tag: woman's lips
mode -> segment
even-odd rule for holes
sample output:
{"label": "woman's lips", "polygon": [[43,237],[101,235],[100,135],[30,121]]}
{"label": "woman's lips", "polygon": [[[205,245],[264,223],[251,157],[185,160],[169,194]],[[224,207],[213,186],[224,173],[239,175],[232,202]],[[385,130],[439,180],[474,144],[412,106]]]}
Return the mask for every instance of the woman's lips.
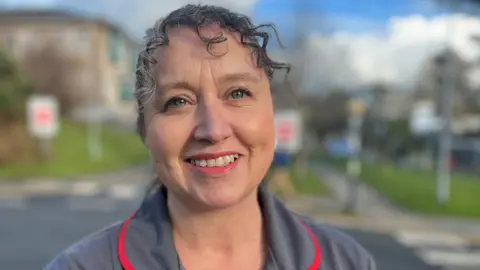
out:
{"label": "woman's lips", "polygon": [[191,158],[187,159],[186,162],[190,168],[208,177],[216,177],[223,176],[235,167],[238,163],[241,157],[238,153],[232,152],[222,152],[224,153],[206,154],[202,154],[196,155]]}

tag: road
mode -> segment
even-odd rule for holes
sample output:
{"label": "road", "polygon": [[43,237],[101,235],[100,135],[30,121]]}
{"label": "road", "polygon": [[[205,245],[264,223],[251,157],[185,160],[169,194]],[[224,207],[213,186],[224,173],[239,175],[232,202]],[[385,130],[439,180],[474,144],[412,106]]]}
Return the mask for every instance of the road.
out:
{"label": "road", "polygon": [[[139,203],[141,198],[141,192],[129,194],[124,192],[118,192],[115,194],[98,194],[90,196],[56,196],[33,198],[16,198],[0,199],[0,269],[30,270],[42,268],[55,254],[83,236],[109,224],[127,217]],[[402,235],[384,234],[369,232],[356,229],[344,231],[351,235],[369,250],[376,259],[379,270],[476,270],[480,269],[480,262],[475,266],[469,268],[441,267],[429,266],[426,261],[434,261],[439,259],[429,258],[421,252],[425,249],[419,248],[422,243],[419,236],[409,238],[406,234]],[[442,249],[451,249],[454,245],[458,251],[461,243],[450,240],[450,245]],[[446,243],[446,239],[438,236],[439,242]],[[436,242],[430,239],[428,245],[433,246]],[[476,249],[480,251],[480,247],[468,247],[472,249]],[[423,243],[428,242],[424,238]],[[445,258],[449,256],[441,256]]]}
{"label": "road", "polygon": [[0,269],[9,269],[28,270],[41,269],[56,253],[65,248],[71,243],[90,233],[129,215],[133,209],[132,203],[117,202],[115,206],[110,202],[101,199],[93,200],[85,198],[68,199],[59,197],[33,199],[30,206],[26,208],[20,207],[12,207],[8,209],[0,209],[1,220],[0,225]]}
{"label": "road", "polygon": [[439,270],[443,268],[430,266],[417,257],[412,250],[407,248],[396,241],[392,236],[385,234],[370,232],[359,230],[345,230],[345,232],[351,235],[365,247],[374,256],[379,270],[407,270],[405,269],[414,270]]}

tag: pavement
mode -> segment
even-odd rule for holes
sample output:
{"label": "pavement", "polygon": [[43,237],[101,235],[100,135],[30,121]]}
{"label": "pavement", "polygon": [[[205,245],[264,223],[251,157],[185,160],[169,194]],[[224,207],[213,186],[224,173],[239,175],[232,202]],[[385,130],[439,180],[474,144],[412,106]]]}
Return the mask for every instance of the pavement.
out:
{"label": "pavement", "polygon": [[134,167],[114,172],[82,176],[69,179],[43,178],[39,178],[24,180],[0,179],[0,198],[22,198],[31,196],[46,195],[62,195],[66,194],[77,195],[88,194],[97,192],[113,184],[124,183],[139,182],[144,185],[146,181],[151,181],[154,175],[151,166],[147,165],[141,165]]}

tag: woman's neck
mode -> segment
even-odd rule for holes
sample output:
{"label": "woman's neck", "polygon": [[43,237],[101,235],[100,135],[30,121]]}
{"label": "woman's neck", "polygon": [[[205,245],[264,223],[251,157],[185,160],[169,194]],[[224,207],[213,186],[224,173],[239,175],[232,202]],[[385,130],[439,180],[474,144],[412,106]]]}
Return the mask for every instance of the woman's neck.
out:
{"label": "woman's neck", "polygon": [[247,248],[256,249],[256,247],[263,248],[265,242],[262,213],[258,201],[256,192],[253,193],[234,206],[228,208],[201,212],[193,210],[182,203],[173,196],[168,196],[168,207],[172,220],[174,237],[176,242],[180,242],[191,250],[208,250],[222,252],[230,252],[239,249]]}

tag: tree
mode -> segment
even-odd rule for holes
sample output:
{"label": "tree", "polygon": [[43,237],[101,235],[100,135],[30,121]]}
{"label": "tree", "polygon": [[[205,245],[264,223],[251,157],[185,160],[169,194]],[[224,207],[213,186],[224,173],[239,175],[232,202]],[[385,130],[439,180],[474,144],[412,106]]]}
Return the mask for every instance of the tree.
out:
{"label": "tree", "polygon": [[441,100],[443,93],[443,83],[446,63],[452,64],[454,72],[451,77],[454,81],[453,106],[453,111],[454,115],[459,115],[467,113],[480,113],[480,105],[475,97],[475,94],[469,85],[467,77],[468,73],[472,67],[472,64],[466,62],[459,57],[458,54],[451,50],[445,50],[435,55],[427,61],[423,68],[423,70],[419,75],[415,97],[416,100],[427,99],[435,102],[439,111],[437,112],[441,113]]}
{"label": "tree", "polygon": [[336,90],[325,96],[314,95],[310,96],[302,96],[302,103],[305,107],[307,112],[306,119],[306,123],[316,134],[320,138],[332,132],[343,132],[347,125],[347,107],[349,96],[346,92],[340,90]]}
{"label": "tree", "polygon": [[4,53],[0,52],[0,125],[4,124],[5,125],[15,122],[23,121],[25,117],[25,107],[26,101],[33,89],[26,76],[22,74],[14,62]]}
{"label": "tree", "polygon": [[83,78],[81,76],[85,70],[83,63],[78,57],[69,54],[63,51],[59,45],[47,42],[35,48],[32,48],[25,56],[21,62],[23,68],[31,78],[34,85],[36,93],[49,94],[53,95],[59,100],[60,106],[60,111],[62,115],[67,115],[73,109],[84,102],[85,90]]}
{"label": "tree", "polygon": [[25,123],[26,108],[25,107],[27,98],[32,93],[33,88],[26,76],[22,73],[13,60],[9,58],[6,54],[0,52],[0,164],[11,163],[26,159],[31,159],[36,157],[34,141],[29,135],[26,128]]}
{"label": "tree", "polygon": [[368,109],[365,114],[363,122],[362,131],[363,138],[362,139],[365,148],[368,148],[380,152],[384,150],[387,142],[388,138],[385,133],[387,130],[387,119],[384,119],[384,115],[383,115],[385,103],[385,98],[389,90],[387,85],[378,81],[377,83],[373,84],[369,91],[372,99],[371,103]]}
{"label": "tree", "polygon": [[274,79],[271,84],[271,88],[274,104],[276,109],[298,109],[299,107],[298,94],[293,87],[289,79],[282,79],[282,81]]}

